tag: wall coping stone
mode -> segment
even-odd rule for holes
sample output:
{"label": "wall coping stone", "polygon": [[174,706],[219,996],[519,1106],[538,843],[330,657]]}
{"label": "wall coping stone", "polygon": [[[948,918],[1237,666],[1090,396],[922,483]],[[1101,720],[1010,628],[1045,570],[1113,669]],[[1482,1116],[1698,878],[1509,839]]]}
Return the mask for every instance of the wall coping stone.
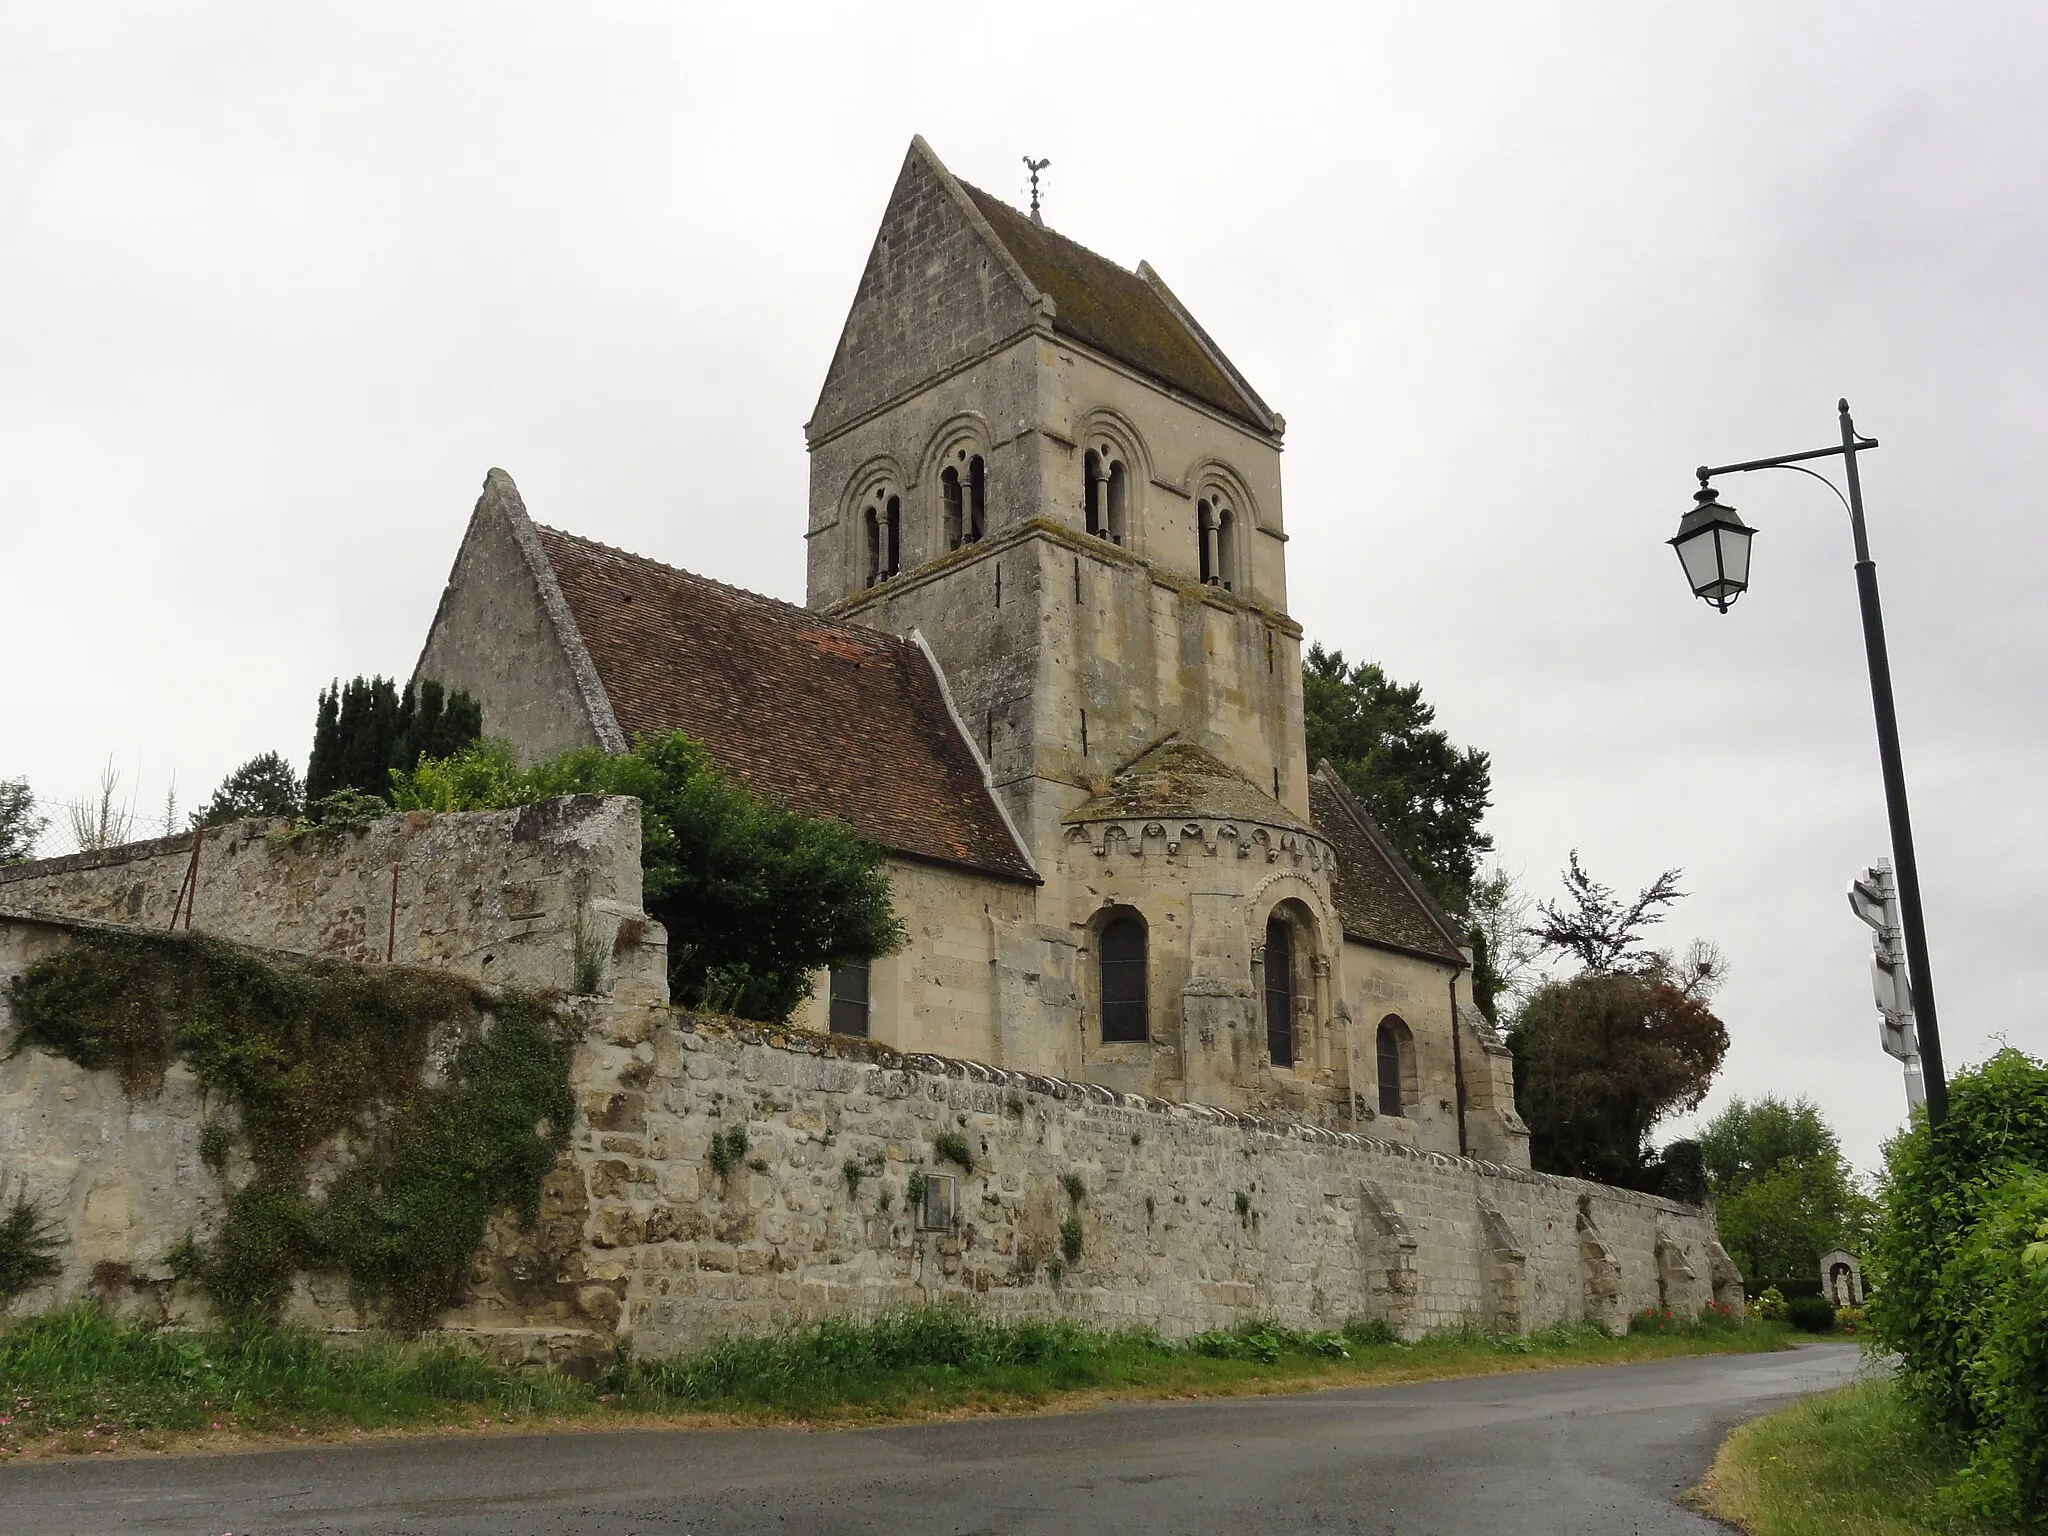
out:
{"label": "wall coping stone", "polygon": [[1179,1102],[1112,1090],[1104,1086],[927,1053],[904,1053],[861,1037],[830,1034],[671,1009],[677,1027],[700,1043],[723,1039],[744,1046],[862,1062],[909,1074],[965,1080],[1054,1099],[1088,1101],[1166,1119],[1196,1120],[1314,1145],[1352,1149],[1580,1195],[1590,1195],[1676,1215],[1703,1217],[1708,1209],[1643,1192],[1456,1155],[1422,1149],[1386,1139],[1205,1104]]}

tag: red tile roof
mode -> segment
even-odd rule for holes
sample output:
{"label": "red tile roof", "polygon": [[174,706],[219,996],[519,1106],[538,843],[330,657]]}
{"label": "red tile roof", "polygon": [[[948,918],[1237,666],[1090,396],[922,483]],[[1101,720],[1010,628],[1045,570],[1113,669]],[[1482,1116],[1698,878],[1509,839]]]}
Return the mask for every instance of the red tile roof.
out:
{"label": "red tile roof", "polygon": [[864,838],[893,851],[1023,880],[1036,880],[947,704],[937,672],[915,642],[848,624],[536,524],[536,535],[626,738],[678,730],[703,743],[723,768],[749,787],[807,815],[842,819]]}
{"label": "red tile roof", "polygon": [[1445,960],[1454,966],[1464,963],[1449,918],[1443,915],[1366,810],[1326,762],[1309,775],[1310,807],[1315,829],[1334,846],[1336,858],[1331,890],[1346,935]]}

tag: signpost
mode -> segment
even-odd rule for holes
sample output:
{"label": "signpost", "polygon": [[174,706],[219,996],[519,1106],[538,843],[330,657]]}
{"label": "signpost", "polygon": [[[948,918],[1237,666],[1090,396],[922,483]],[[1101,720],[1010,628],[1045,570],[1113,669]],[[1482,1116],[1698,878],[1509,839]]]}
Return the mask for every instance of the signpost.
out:
{"label": "signpost", "polygon": [[1881,1016],[1880,1035],[1882,1050],[1903,1063],[1909,1107],[1925,1107],[1926,1094],[1915,1021],[1897,885],[1890,860],[1880,860],[1849,885],[1848,900],[1855,915],[1874,931],[1872,970],[1874,998]]}

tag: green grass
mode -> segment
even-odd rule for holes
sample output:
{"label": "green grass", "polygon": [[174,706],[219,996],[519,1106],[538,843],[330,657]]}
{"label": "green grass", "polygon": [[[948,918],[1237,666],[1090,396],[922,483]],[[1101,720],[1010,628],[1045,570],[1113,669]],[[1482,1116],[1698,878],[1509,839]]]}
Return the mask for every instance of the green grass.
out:
{"label": "green grass", "polygon": [[1695,1499],[1702,1509],[1757,1536],[1969,1536],[1991,1536],[2007,1528],[1983,1525],[1965,1514],[1945,1495],[1960,1462],[1906,1409],[1890,1380],[1863,1382],[1808,1398],[1743,1426],[1729,1437]]}
{"label": "green grass", "polygon": [[1267,1392],[1784,1347],[1785,1329],[1764,1325],[1620,1339],[1581,1323],[1526,1337],[1455,1328],[1403,1345],[1370,1320],[1342,1332],[1304,1333],[1263,1321],[1175,1342],[1147,1330],[1111,1332],[1064,1321],[996,1323],[956,1308],[926,1308],[859,1323],[833,1318],[759,1337],[731,1338],[672,1360],[623,1355],[594,1381],[493,1364],[455,1345],[372,1336],[344,1345],[292,1326],[185,1332],[116,1322],[87,1307],[0,1327],[0,1448],[9,1454],[171,1448],[215,1438],[330,1436],[358,1431],[702,1419],[844,1423],[1034,1408],[1099,1400]]}

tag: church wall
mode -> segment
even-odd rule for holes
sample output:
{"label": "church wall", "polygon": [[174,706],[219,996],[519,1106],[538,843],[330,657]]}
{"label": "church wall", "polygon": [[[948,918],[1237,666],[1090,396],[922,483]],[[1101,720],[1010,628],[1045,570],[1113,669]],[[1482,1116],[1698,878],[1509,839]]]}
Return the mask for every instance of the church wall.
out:
{"label": "church wall", "polygon": [[[1465,1319],[1521,1329],[1588,1314],[1614,1325],[1663,1294],[1682,1312],[1736,1283],[1705,1214],[1666,1200],[1429,1152],[1277,1116],[1263,1119],[867,1042],[689,1017],[666,1006],[663,936],[639,911],[638,823],[629,801],[582,797],[509,813],[393,818],[362,833],[277,847],[239,830],[201,887],[194,930],[382,963],[367,921],[396,864],[402,879],[398,953],[484,981],[539,983],[572,973],[577,918],[633,925],[634,943],[614,943],[599,995],[568,1000],[585,1030],[572,1066],[577,1116],[532,1228],[507,1215],[494,1223],[442,1327],[510,1359],[588,1359],[627,1334],[645,1355],[812,1317],[952,1300],[1001,1316],[1065,1316],[1181,1334],[1261,1316],[1322,1328],[1354,1315],[1382,1315],[1405,1335]],[[18,1316],[102,1289],[111,1305],[170,1320],[201,1315],[201,1298],[169,1277],[165,1253],[189,1229],[205,1240],[221,1216],[221,1190],[197,1155],[205,1105],[177,1068],[159,1096],[128,1099],[112,1072],[88,1072],[32,1047],[0,1062],[0,1196],[47,1199],[68,1233],[61,1274],[13,1303]],[[78,934],[65,917],[23,917],[25,904],[160,928],[191,846],[173,840],[7,872],[0,890],[0,983]],[[966,922],[939,921],[927,952],[940,958],[921,985],[966,994],[974,966],[991,967]],[[348,1330],[367,1320],[338,1279],[310,1276],[294,1293],[295,1316]],[[923,1231],[906,1198],[914,1170],[957,1179],[957,1222]],[[908,905],[998,905],[977,883],[926,868]],[[712,1133],[745,1125],[750,1163],[721,1180],[707,1155]],[[1202,932],[1199,880],[1189,882],[1193,965],[1232,946]],[[1059,1258],[1058,1226],[1071,1213],[1083,1228],[1081,1257]],[[940,1132],[966,1140],[973,1170],[937,1159]],[[1014,961],[997,936],[994,995]]]}
{"label": "church wall", "polygon": [[[893,908],[908,934],[902,950],[871,963],[869,1039],[900,1050],[923,1051],[1050,1071],[1049,1040],[1034,1042],[1018,1035],[1018,1014],[1035,1008],[1009,949],[1035,925],[1036,888],[923,861],[892,859],[887,864]],[[813,1033],[829,1033],[829,973],[821,969],[813,978],[812,994],[792,1023]]]}

